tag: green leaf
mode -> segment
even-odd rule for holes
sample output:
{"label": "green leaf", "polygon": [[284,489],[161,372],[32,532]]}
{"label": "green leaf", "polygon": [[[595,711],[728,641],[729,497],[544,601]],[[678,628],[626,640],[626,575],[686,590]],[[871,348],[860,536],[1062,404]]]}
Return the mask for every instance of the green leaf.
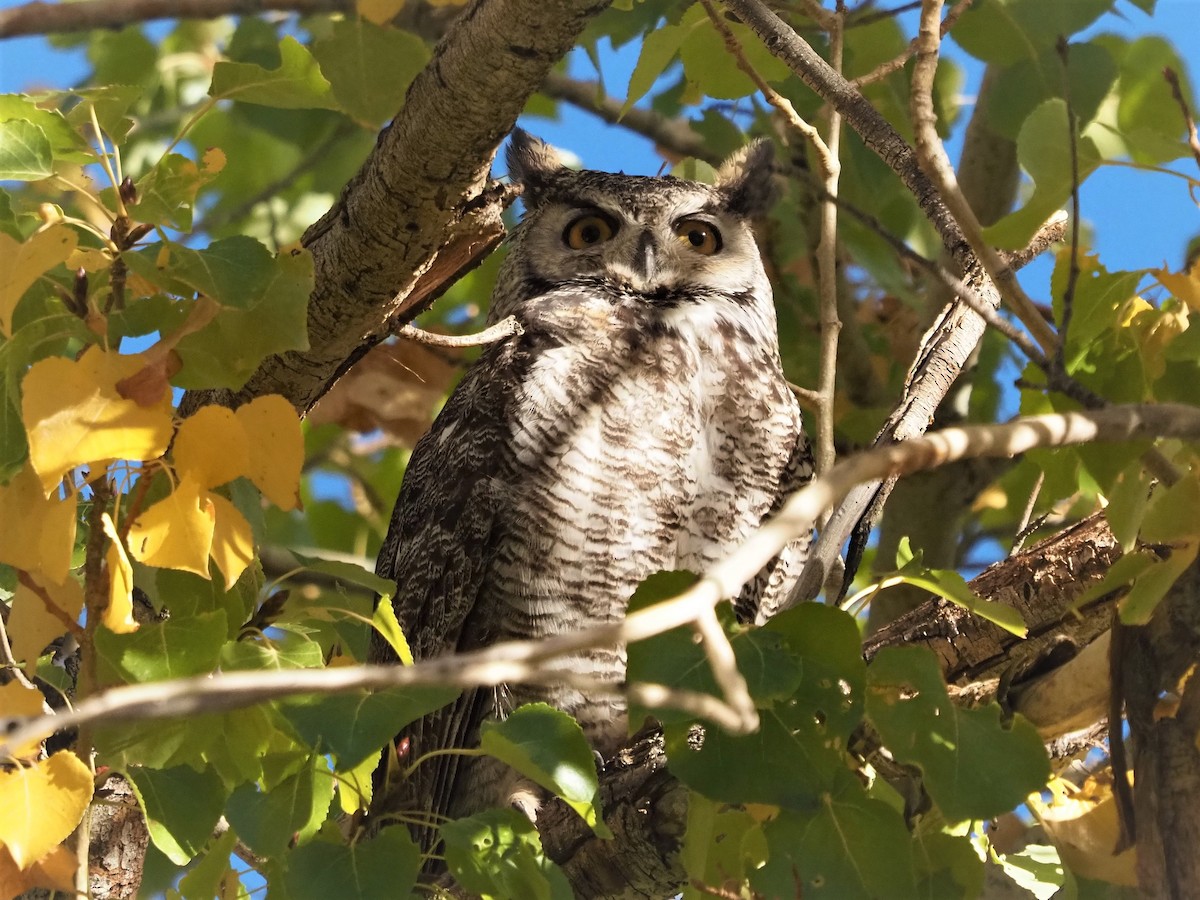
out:
{"label": "green leaf", "polygon": [[667,25],[649,32],[643,40],[637,64],[632,72],[627,90],[627,96],[621,111],[622,117],[644,96],[650,91],[654,84],[663,74],[674,59],[690,28],[679,25]]}
{"label": "green leaf", "polygon": [[1020,612],[1015,608],[998,602],[985,600],[973,591],[961,574],[953,570],[930,570],[910,562],[909,567],[885,580],[885,584],[907,583],[937,595],[957,605],[1019,637],[1027,637],[1028,629]]}
{"label": "green leaf", "polygon": [[268,707],[262,705],[233,711],[212,718],[212,725],[219,737],[211,742],[202,756],[220,775],[230,785],[256,781],[263,777],[263,759],[274,742],[279,743],[279,723],[273,711]]}
{"label": "green leaf", "polygon": [[318,839],[293,850],[284,857],[282,867],[283,879],[291,900],[328,900],[335,897],[341,898],[406,897],[412,892],[421,864],[420,852],[403,825],[385,828],[370,840],[358,840],[349,845]]}
{"label": "green leaf", "polygon": [[306,744],[318,752],[334,754],[339,769],[350,769],[377,752],[406,725],[456,699],[462,691],[455,687],[406,687],[389,689],[372,693],[364,692],[336,695],[316,695],[291,699],[279,703],[279,712]]}
{"label": "green leaf", "polygon": [[923,647],[894,647],[882,649],[868,668],[867,712],[885,744],[899,762],[921,766],[925,787],[948,821],[991,818],[1022,804],[1029,793],[1043,788],[1050,774],[1045,748],[1034,727],[1018,714],[1007,727],[1001,723],[1001,710],[996,703],[977,709],[960,709],[951,702],[933,654]]}
{"label": "green leaf", "polygon": [[1110,527],[1122,548],[1127,554],[1135,548],[1138,536],[1149,500],[1153,479],[1139,460],[1128,466],[1116,480],[1110,493],[1104,513]]}
{"label": "green leaf", "polygon": [[[47,143],[50,156],[56,161],[84,164],[95,162],[96,158],[74,124],[56,110],[43,107],[44,99],[12,94],[0,96],[0,145],[3,145],[3,135],[8,126],[23,122],[37,128]],[[39,151],[38,160],[45,159]],[[5,178],[16,176],[4,175]],[[90,128],[90,118],[87,123]]]}
{"label": "green leaf", "polygon": [[1128,593],[1120,602],[1119,611],[1121,622],[1130,625],[1143,625],[1148,623],[1156,607],[1175,583],[1189,568],[1200,552],[1200,543],[1194,541],[1175,545],[1165,559],[1157,558],[1136,577]]}
{"label": "green leaf", "polygon": [[1140,533],[1141,540],[1148,543],[1175,544],[1187,539],[1200,538],[1200,478],[1194,473],[1171,485],[1157,490],[1150,499]]}
{"label": "green leaf", "polygon": [[[729,803],[762,803],[800,809],[811,809],[821,794],[829,789],[846,766],[845,756],[835,741],[829,738],[810,711],[797,704],[785,703],[763,711],[759,731],[746,735],[731,735],[719,728],[674,722],[664,726],[665,747],[671,772],[684,784],[712,799]],[[745,765],[744,760],[754,760],[753,765]]]}
{"label": "green leaf", "polygon": [[175,294],[189,298],[195,293],[206,296],[224,306],[239,309],[248,309],[260,302],[267,288],[277,276],[275,257],[264,245],[250,237],[241,235],[214,241],[200,251],[177,243],[153,244],[123,257],[130,268],[152,283]]}
{"label": "green leaf", "polygon": [[213,839],[203,858],[190,867],[179,883],[179,890],[184,900],[212,900],[212,898],[225,896],[221,885],[232,885],[237,876],[231,871],[230,858],[236,844],[237,836],[235,832],[227,829],[219,836]]}
{"label": "green leaf", "polygon": [[768,860],[768,848],[761,824],[743,808],[719,804],[693,791],[688,794],[687,821],[680,861],[687,874],[689,883],[683,890],[683,900],[700,900],[707,895],[694,888],[691,884],[719,885],[728,882],[741,883]]}
{"label": "green leaf", "polygon": [[[1162,163],[1188,154],[1179,107],[1162,72],[1168,66],[1180,74],[1181,88],[1189,108],[1194,110],[1196,105],[1186,73],[1188,68],[1170,42],[1161,36],[1145,36],[1129,43],[1117,55],[1120,66],[1118,89],[1117,125],[1126,142],[1125,149],[1135,162],[1150,164]],[[1107,35],[1102,39],[1111,49],[1120,46],[1121,40]]]}
{"label": "green leaf", "polygon": [[[627,681],[657,683],[671,687],[721,695],[703,647],[696,642],[694,630],[686,625],[628,646]],[[735,624],[729,604],[723,604],[720,611],[739,669],[745,678],[752,697],[763,702],[790,695],[800,682],[800,666],[787,649],[781,636],[763,629],[749,629]],[[686,571],[669,571],[652,574],[639,585],[629,603],[628,612],[634,612],[677,595],[695,583],[697,576]],[[630,708],[629,718],[634,728],[649,714],[662,722],[691,720],[690,714],[669,710],[647,710],[635,705]]]}
{"label": "green leaf", "polygon": [[138,200],[130,209],[131,214],[137,221],[170,227],[185,232],[190,230],[196,198],[200,189],[218,174],[221,166],[220,157],[206,158],[202,166],[180,154],[167,153],[136,183]]}
{"label": "green leaf", "polygon": [[269,71],[251,63],[237,63],[220,61],[215,64],[209,94],[215,99],[233,99],[243,102],[287,109],[319,108],[336,110],[337,106],[332,95],[330,84],[322,74],[317,62],[295,38],[289,35],[284,37],[280,43],[281,65],[276,69]]}
{"label": "green leaf", "polygon": [[514,809],[492,809],[470,817],[445,823],[441,828],[448,868],[459,885],[470,893],[501,900],[571,900],[574,894],[563,872],[544,855],[538,831],[524,815]]}
{"label": "green leaf", "polygon": [[[686,36],[679,47],[679,54],[688,80],[706,95],[718,99],[739,99],[756,93],[758,88],[748,75],[740,69],[737,62],[726,48],[724,40],[714,27],[702,8],[698,8],[697,23]],[[756,72],[769,83],[785,80],[791,73],[786,65],[768,52],[762,43],[748,27],[737,23],[725,21],[741,45],[744,56]]]}
{"label": "green leaf", "polygon": [[1078,123],[1083,126],[1092,120],[1117,78],[1118,66],[1108,48],[1096,42],[1070,44],[1068,65],[1064,74],[1062,58],[1056,48],[1050,47],[1043,50],[1036,60],[1022,62],[1002,70],[998,76],[994,88],[987,93],[988,123],[998,133],[1015,141],[1027,116],[1045,100],[1069,96]]}
{"label": "green leaf", "polygon": [[481,750],[505,763],[562,799],[578,813],[599,837],[611,836],[601,816],[597,776],[594,755],[578,723],[567,714],[542,703],[522,705],[504,720],[484,722],[481,732]]}
{"label": "green leaf", "polygon": [[53,173],[53,157],[50,142],[46,134],[39,126],[25,120],[15,119],[0,123],[0,179],[24,181],[33,181],[48,177]]}
{"label": "green leaf", "polygon": [[221,668],[225,671],[252,670],[278,670],[322,667],[325,660],[319,644],[306,636],[290,631],[285,631],[279,636],[272,630],[271,637],[227,643],[222,649],[220,657]]}
{"label": "green leaf", "polygon": [[258,302],[249,309],[224,309],[200,331],[185,336],[177,346],[184,367],[173,380],[176,385],[185,389],[211,387],[239,389],[267,356],[308,347],[306,312],[313,279],[312,258],[308,252],[293,251],[276,257],[267,274],[266,285]]}
{"label": "green leaf", "polygon": [[972,5],[956,24],[952,32],[954,40],[970,54],[984,61],[1009,65],[1034,56],[1043,48],[1052,47],[1060,36],[1067,37],[1085,28],[1110,9],[1113,0],[1070,0],[1066,2],[1047,3],[1042,0],[983,0]]}
{"label": "green leaf", "polygon": [[1042,845],[1029,845],[1019,852],[999,855],[998,861],[1004,872],[1016,885],[1036,897],[1049,897],[1057,895],[1058,891],[1065,883],[1067,874],[1055,847]]}
{"label": "green leaf", "polygon": [[769,849],[768,863],[751,875],[751,886],[764,897],[804,896],[805,900],[846,900],[886,898],[897,900],[917,897],[911,838],[901,815],[882,802],[867,798],[847,771],[837,792],[825,795],[817,808],[808,814],[787,810],[763,826]]}
{"label": "green leaf", "polygon": [[414,661],[411,650],[401,628],[392,605],[390,595],[384,594],[378,598],[372,618],[372,625],[378,634],[384,638],[395,653],[401,664],[406,665],[412,665]]}
{"label": "green leaf", "polygon": [[980,897],[983,891],[985,876],[985,868],[969,836],[952,834],[940,831],[925,833],[919,830],[915,833],[914,856],[918,873],[918,893],[923,897],[933,898],[944,897]]}
{"label": "green leaf", "polygon": [[197,771],[191,767],[181,766],[163,770],[137,767],[128,769],[125,773],[134,789],[145,815],[150,836],[156,846],[177,865],[185,865],[205,847],[222,813],[228,793],[219,775],[213,770]]}
{"label": "green leaf", "polygon": [[253,784],[242,785],[231,794],[225,807],[228,820],[243,841],[258,854],[270,857],[281,856],[293,841],[302,843],[316,833],[324,819],[331,802],[333,785],[326,762],[321,756],[314,756],[304,768],[267,791],[263,791]]}
{"label": "green leaf", "polygon": [[98,658],[117,676],[130,683],[137,683],[191,676],[210,672],[216,668],[221,649],[227,638],[227,623],[224,611],[213,612],[189,617],[174,617],[144,624],[134,633],[117,635],[103,628],[97,629],[95,640]]}
{"label": "green leaf", "polygon": [[384,578],[356,564],[340,560],[324,559],[315,556],[302,554],[289,549],[292,556],[300,562],[305,571],[326,575],[343,582],[363,588],[384,597],[390,597],[395,591],[395,580]]}
{"label": "green leaf", "polygon": [[375,128],[395,115],[403,104],[409,85],[429,59],[429,48],[419,36],[396,29],[381,27],[359,17],[347,17],[333,23],[331,34],[314,45],[313,54],[332,86],[333,94],[345,112],[364,125]]}
{"label": "green leaf", "polygon": [[801,661],[802,678],[791,698],[796,708],[803,711],[827,746],[844,748],[851,735],[861,722],[864,710],[866,679],[866,665],[862,657],[862,641],[858,626],[853,617],[838,608],[818,603],[804,603],[773,618],[763,629],[783,636],[793,656]]}
{"label": "green leaf", "polygon": [[[999,248],[1012,249],[1022,248],[1050,215],[1057,211],[1070,195],[1073,178],[1069,140],[1073,132],[1069,126],[1066,105],[1062,100],[1056,98],[1044,102],[1026,118],[1017,140],[1018,158],[1022,167],[1034,182],[1036,189],[1024,206],[984,230],[985,237]],[[1081,183],[1099,165],[1101,154],[1091,137],[1086,134],[1076,136],[1078,176]]]}

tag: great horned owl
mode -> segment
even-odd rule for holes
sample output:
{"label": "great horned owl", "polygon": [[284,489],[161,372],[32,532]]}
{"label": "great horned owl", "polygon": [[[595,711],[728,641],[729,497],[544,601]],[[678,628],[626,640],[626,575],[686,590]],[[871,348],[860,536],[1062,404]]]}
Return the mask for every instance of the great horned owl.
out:
{"label": "great horned owl", "polygon": [[[622,618],[631,595],[643,578],[663,569],[704,570],[740,543],[812,470],[798,406],[781,371],[772,294],[749,223],[771,202],[769,143],[755,142],[722,165],[712,186],[678,179],[568,170],[549,146],[517,130],[507,151],[511,178],[522,186],[526,211],[498,276],[489,317],[516,316],[524,333],[485,349],[412,455],[376,571],[397,584],[394,607],[416,659],[467,651],[500,641],[548,636]],[[574,715],[598,753],[609,755],[627,734],[624,703],[618,696],[590,697],[568,686],[513,686],[465,692],[458,702],[407,728],[411,760],[433,749],[476,745],[481,722],[530,701],[543,700]],[[491,760],[448,755],[421,763],[387,806],[454,818],[509,801],[507,768]],[[809,545],[806,538],[790,546],[735,600],[740,617],[764,619],[798,575]],[[609,648],[558,661],[561,670],[619,682],[624,675],[625,651]],[[394,660],[386,646],[376,643],[376,659]]]}

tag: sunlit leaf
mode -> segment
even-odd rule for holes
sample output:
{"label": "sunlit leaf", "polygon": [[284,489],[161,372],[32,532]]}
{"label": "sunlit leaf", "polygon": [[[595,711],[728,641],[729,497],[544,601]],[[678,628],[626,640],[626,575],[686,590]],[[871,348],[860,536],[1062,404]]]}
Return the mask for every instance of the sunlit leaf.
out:
{"label": "sunlit leaf", "polygon": [[535,703],[521,706],[503,720],[484,722],[481,735],[481,749],[560,797],[582,817],[598,836],[606,837],[610,834],[601,816],[595,758],[578,723],[568,715],[545,704]]}
{"label": "sunlit leaf", "polygon": [[283,878],[292,900],[325,900],[336,896],[377,897],[407,896],[411,892],[421,865],[421,855],[404,824],[386,828],[372,838],[348,844],[317,839],[287,854]]}
{"label": "sunlit leaf", "polygon": [[295,509],[299,502],[299,480],[304,458],[304,444],[299,419],[293,406],[279,394],[259,397],[239,407],[235,414],[247,437],[249,448],[248,476],[274,505],[283,510]]}
{"label": "sunlit leaf", "polygon": [[1029,722],[1017,714],[1009,724],[1002,723],[998,704],[975,709],[958,708],[951,702],[932,652],[920,647],[888,647],[876,655],[868,669],[867,714],[887,747],[898,761],[919,766],[924,774],[924,786],[949,822],[996,816],[1019,805],[1029,793],[1040,789],[1049,778],[1049,764],[1041,738]]}
{"label": "sunlit leaf", "polygon": [[313,108],[336,109],[329,83],[321,73],[319,66],[308,50],[293,37],[289,35],[283,38],[279,45],[281,60],[280,67],[269,71],[251,63],[217,62],[214,67],[212,83],[208,92],[212,97],[287,109],[300,109]]}
{"label": "sunlit leaf", "polygon": [[197,481],[190,477],[183,477],[170,494],[140,513],[130,526],[128,534],[130,556],[147,565],[180,569],[204,576],[209,574],[208,562],[216,525],[216,508],[208,491],[202,491]]}
{"label": "sunlit leaf", "polygon": [[96,654],[113,675],[132,683],[137,683],[185,677],[211,672],[216,667],[221,648],[227,637],[225,613],[219,611],[180,619],[174,617],[142,624],[136,632],[129,634],[116,634],[103,630],[96,633]]}
{"label": "sunlit leaf", "polygon": [[563,872],[544,855],[539,834],[532,822],[518,811],[511,809],[492,809],[470,817],[449,822],[442,827],[447,865],[458,884],[473,893],[505,900],[570,900],[574,894]]}
{"label": "sunlit leaf", "polygon": [[345,112],[360,122],[373,128],[394,116],[401,108],[411,80],[424,66],[429,56],[427,45],[416,35],[393,28],[380,27],[368,20],[347,17],[333,23],[331,34],[314,45],[313,54],[332,86],[332,92]]}
{"label": "sunlit leaf", "polygon": [[44,856],[23,869],[14,861],[8,849],[0,843],[0,892],[11,897],[25,894],[35,888],[71,895],[75,888],[75,875],[77,860],[74,849],[64,844],[57,846]]}
{"label": "sunlit leaf", "polygon": [[166,226],[183,231],[191,230],[195,203],[199,190],[216,176],[224,166],[225,158],[223,152],[214,148],[205,153],[199,164],[179,154],[169,153],[163,156],[147,174],[136,183],[138,200],[129,212],[137,221]]}
{"label": "sunlit leaf", "polygon": [[39,126],[31,122],[18,119],[0,122],[0,179],[32,181],[48,177],[53,173],[53,154],[49,139]]}
{"label": "sunlit leaf", "polygon": [[0,561],[19,569],[40,574],[48,583],[61,584],[67,580],[75,541],[77,496],[71,492],[61,499],[56,495],[46,496],[42,484],[30,466],[26,465],[5,485],[0,485]]}
{"label": "sunlit leaf", "polygon": [[[39,689],[14,681],[0,685],[0,718],[37,717],[43,715],[45,699]],[[38,755],[41,741],[33,741],[10,749],[15,756],[24,758]]]}
{"label": "sunlit leaf", "polygon": [[210,492],[206,497],[214,509],[215,521],[210,551],[213,561],[225,577],[226,590],[232,589],[242,574],[254,559],[254,542],[250,524],[238,509],[226,498]]}
{"label": "sunlit leaf", "polygon": [[0,276],[0,333],[7,337],[12,335],[12,313],[27,290],[44,274],[67,260],[77,243],[76,231],[65,224],[54,224],[21,242],[0,231],[0,259],[6,260]]}
{"label": "sunlit leaf", "polygon": [[93,796],[93,775],[89,768],[71,751],[59,751],[48,758],[29,765],[18,765],[0,772],[0,844],[4,845],[19,868],[23,868],[40,859],[69,836],[81,820]]}
{"label": "sunlit leaf", "polygon": [[7,625],[14,658],[23,662],[26,673],[32,674],[37,665],[38,658],[47,645],[68,631],[66,622],[76,622],[83,607],[84,598],[82,585],[73,578],[66,578],[60,586],[42,581],[32,574],[28,578],[40,588],[39,594],[23,581],[19,583],[11,600],[11,610]]}
{"label": "sunlit leaf", "polygon": [[173,432],[171,397],[167,392],[151,407],[120,397],[116,384],[140,369],[139,361],[92,345],[78,361],[57,357],[41,360],[33,365],[23,381],[22,415],[28,431],[31,461],[47,494],[72,467],[100,460],[119,459],[146,460],[163,455]]}
{"label": "sunlit leaf", "polygon": [[247,437],[241,422],[228,407],[216,405],[210,405],[198,409],[180,424],[172,450],[172,454],[177,474],[180,478],[191,477],[202,488],[209,489],[226,483],[238,477],[248,474],[250,453]]}
{"label": "sunlit leaf", "polygon": [[102,515],[103,529],[110,542],[105,555],[110,579],[109,601],[102,614],[102,623],[111,631],[119,634],[130,633],[139,627],[133,616],[133,572],[123,543],[108,512]]}
{"label": "sunlit leaf", "polygon": [[186,766],[167,769],[131,768],[124,772],[132,784],[146,818],[146,822],[152,841],[172,862],[182,866],[191,861],[206,845],[223,811],[227,791],[217,773],[211,770],[199,771]]}

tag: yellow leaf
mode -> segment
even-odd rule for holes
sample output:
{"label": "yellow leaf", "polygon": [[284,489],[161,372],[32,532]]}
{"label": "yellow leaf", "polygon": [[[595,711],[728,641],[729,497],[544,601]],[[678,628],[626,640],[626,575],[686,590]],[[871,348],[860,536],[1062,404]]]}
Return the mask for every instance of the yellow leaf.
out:
{"label": "yellow leaf", "polygon": [[216,487],[243,475],[249,474],[250,456],[246,435],[242,424],[231,410],[223,406],[209,405],[198,410],[180,425],[172,452],[178,477],[193,477],[204,489]]}
{"label": "yellow leaf", "polygon": [[100,619],[105,626],[115,633],[130,633],[137,630],[139,626],[133,616],[133,603],[132,599],[133,577],[132,567],[110,515],[106,512],[102,516],[103,531],[111,542],[105,556],[110,581],[109,590],[109,601]]}
{"label": "yellow leaf", "polygon": [[111,267],[113,260],[111,251],[92,248],[76,248],[70,255],[66,261],[67,268],[73,272],[81,268],[90,274],[95,272],[107,270]]}
{"label": "yellow leaf", "polygon": [[141,562],[152,566],[190,571],[205,578],[209,578],[208,563],[215,525],[214,507],[206,492],[202,492],[197,482],[189,477],[183,477],[170,495],[145,510],[132,524],[128,533],[130,555]]}
{"label": "yellow leaf", "polygon": [[77,236],[71,227],[61,224],[56,224],[35,234],[22,243],[6,234],[0,233],[0,260],[4,260],[0,282],[0,332],[6,337],[11,337],[11,319],[16,306],[27,290],[45,273],[67,259],[77,245]]}
{"label": "yellow leaf", "polygon": [[206,176],[210,178],[221,172],[225,167],[227,160],[226,156],[223,151],[215,147],[210,147],[203,154],[201,158],[202,168]]}
{"label": "yellow leaf", "polygon": [[1030,797],[1030,805],[1040,820],[1045,830],[1058,849],[1063,862],[1073,873],[1092,879],[1133,887],[1137,887],[1136,866],[1136,850],[1131,848],[1114,857],[1113,848],[1117,845],[1119,829],[1116,806],[1113,798],[1110,769],[1102,774],[1089,778],[1080,789],[1058,779],[1051,787],[1050,802],[1046,804],[1037,794]]}
{"label": "yellow leaf", "polygon": [[357,0],[355,5],[358,15],[376,25],[384,25],[392,20],[403,7],[407,0]]}
{"label": "yellow leaf", "polygon": [[0,772],[0,844],[5,845],[17,866],[22,869],[39,860],[65,839],[81,821],[93,794],[93,777],[91,771],[75,754],[68,751],[61,751],[30,766],[19,766],[9,771]]}
{"label": "yellow leaf", "polygon": [[120,396],[116,384],[143,368],[137,357],[125,356],[92,345],[77,362],[64,358],[47,358],[34,364],[23,381],[22,417],[28,433],[31,464],[40,477],[44,489],[48,494],[67,471],[78,465],[105,459],[152,459],[164,454],[173,433],[170,391],[164,390],[160,400],[148,407]]}
{"label": "yellow leaf", "polygon": [[27,464],[5,485],[0,485],[0,561],[19,569],[40,574],[48,583],[61,584],[67,580],[76,536],[76,497],[73,493],[63,500],[55,496],[47,497],[35,471]]}
{"label": "yellow leaf", "polygon": [[[77,621],[84,602],[82,586],[72,578],[67,578],[62,585],[47,584],[31,573],[31,577],[46,596],[41,596],[22,580],[14,593],[8,627],[14,659],[24,660],[24,669],[29,675],[34,672],[38,658],[44,648],[67,631],[64,620]],[[47,599],[61,613],[56,615],[53,610],[47,608]]]}
{"label": "yellow leaf", "polygon": [[231,589],[253,558],[253,537],[250,524],[236,507],[228,499],[216,494],[207,495],[216,512],[216,521],[211,550],[211,556],[225,577],[225,590]]}
{"label": "yellow leaf", "polygon": [[299,480],[304,457],[304,444],[298,416],[289,402],[280,395],[267,395],[238,408],[235,414],[244,427],[250,451],[249,477],[268,499],[282,510],[291,510],[299,505]]}
{"label": "yellow leaf", "polygon": [[1165,268],[1151,272],[1170,293],[1193,311],[1200,311],[1200,261],[1196,261],[1187,273],[1172,273]]}
{"label": "yellow leaf", "polygon": [[[44,699],[40,691],[35,688],[27,687],[16,681],[0,686],[0,718],[6,718],[22,716],[32,717],[41,716],[45,711],[43,707]],[[32,741],[15,749],[14,754],[19,757],[34,757],[38,755],[41,741]]]}
{"label": "yellow leaf", "polygon": [[64,845],[60,845],[22,871],[7,849],[0,844],[0,897],[15,897],[39,888],[70,894],[74,893],[74,875],[77,863],[75,853]]}

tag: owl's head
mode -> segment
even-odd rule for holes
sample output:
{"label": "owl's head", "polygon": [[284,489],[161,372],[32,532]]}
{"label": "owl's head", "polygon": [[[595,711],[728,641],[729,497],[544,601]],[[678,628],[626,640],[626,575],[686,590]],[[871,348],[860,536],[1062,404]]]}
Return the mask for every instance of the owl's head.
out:
{"label": "owl's head", "polygon": [[765,212],[774,196],[771,179],[772,146],[766,141],[755,141],[722,164],[712,185],[666,177],[646,177],[567,169],[554,148],[518,129],[513,132],[507,155],[511,178],[522,186],[526,211],[510,258],[517,280],[548,286],[603,283],[627,294],[655,298],[710,295],[751,296],[770,305],[770,291],[750,222]]}

